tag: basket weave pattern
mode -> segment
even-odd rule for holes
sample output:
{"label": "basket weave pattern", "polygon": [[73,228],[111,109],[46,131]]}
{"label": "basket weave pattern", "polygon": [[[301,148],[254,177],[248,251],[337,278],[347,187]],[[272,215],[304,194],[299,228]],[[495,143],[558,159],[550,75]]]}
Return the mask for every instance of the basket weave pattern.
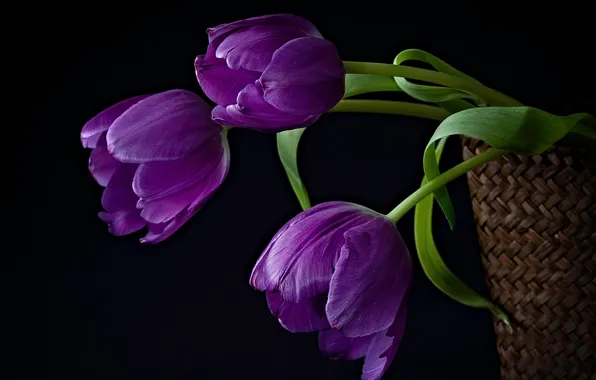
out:
{"label": "basket weave pattern", "polygon": [[[492,297],[511,316],[514,332],[509,334],[503,324],[495,320],[498,349],[501,361],[501,378],[509,380],[525,379],[539,380],[566,379],[596,380],[596,152],[583,149],[557,147],[537,156],[527,157],[511,154],[468,172],[468,180],[487,281]],[[466,137],[463,141],[463,157],[467,159],[487,148],[486,144]]]}

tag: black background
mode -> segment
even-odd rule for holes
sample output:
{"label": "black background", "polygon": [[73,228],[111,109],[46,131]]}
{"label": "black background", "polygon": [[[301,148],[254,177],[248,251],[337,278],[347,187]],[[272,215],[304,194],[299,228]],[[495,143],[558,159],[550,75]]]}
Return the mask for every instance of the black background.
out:
{"label": "black background", "polygon": [[[319,353],[315,334],[290,334],[269,314],[264,295],[249,288],[248,278],[254,262],[277,229],[300,210],[275,152],[275,136],[239,129],[230,132],[232,163],[226,183],[199,213],[169,239],[155,246],[141,246],[137,236],[113,237],[97,217],[102,191],[86,170],[89,152],[80,146],[79,133],[83,123],[109,105],[135,95],[182,87],[202,94],[193,73],[193,58],[207,48],[206,27],[255,15],[284,12],[295,13],[310,19],[326,37],[335,43],[344,60],[391,62],[396,53],[409,47],[427,50],[482,82],[529,104],[559,114],[587,111],[594,106],[593,28],[586,18],[588,11],[566,3],[566,9],[525,9],[493,3],[444,9],[432,3],[382,5],[381,1],[324,6],[328,9],[239,5],[223,2],[168,3],[102,3],[44,6],[31,4],[10,43],[17,48],[10,61],[21,68],[17,106],[25,106],[16,123],[6,120],[3,148],[4,176],[10,196],[4,197],[9,241],[3,249],[16,257],[16,363],[18,379],[359,379],[361,362],[331,361]],[[419,185],[422,175],[421,154],[437,123],[409,118],[377,115],[326,115],[305,133],[301,145],[299,165],[313,204],[331,200],[353,201],[386,213]],[[415,258],[415,284],[410,303],[406,333],[386,379],[497,379],[499,367],[490,313],[460,305],[443,295],[425,278]],[[436,213],[436,243],[451,269],[474,288],[486,295],[466,181],[462,178],[449,185],[459,223],[453,233]],[[410,213],[397,225],[414,255],[412,217]],[[450,141],[443,164],[448,168],[462,159],[458,140]]]}

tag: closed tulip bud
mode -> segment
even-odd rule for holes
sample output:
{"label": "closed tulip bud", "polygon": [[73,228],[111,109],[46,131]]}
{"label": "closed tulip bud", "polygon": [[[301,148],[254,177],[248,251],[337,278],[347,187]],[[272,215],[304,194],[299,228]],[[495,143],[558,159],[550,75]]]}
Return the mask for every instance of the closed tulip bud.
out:
{"label": "closed tulip bud", "polygon": [[84,147],[93,148],[89,161],[89,168],[92,175],[100,185],[105,187],[101,201],[105,212],[100,212],[99,217],[108,224],[110,231],[117,236],[129,234],[148,226],[148,234],[140,241],[148,243],[156,243],[168,237],[192,217],[225,180],[229,166],[229,151],[225,130],[210,119],[211,107],[194,93],[183,90],[172,90],[152,95],[134,97],[116,104],[103,111],[86,123],[81,132],[81,140]]}
{"label": "closed tulip bud", "polygon": [[383,215],[359,205],[343,202],[326,202],[301,213],[287,223],[273,238],[253,269],[250,282],[253,287],[266,292],[269,309],[279,320],[283,327],[292,332],[319,332],[319,345],[321,352],[333,358],[350,360],[365,357],[362,379],[379,379],[389,366],[396,352],[405,328],[406,302],[412,282],[412,262],[407,248],[393,222]]}
{"label": "closed tulip bud", "polygon": [[222,25],[208,29],[209,45],[206,54],[197,57],[195,61],[196,76],[205,94],[218,105],[213,111],[213,119],[222,125],[243,127],[274,132],[308,126],[316,121],[320,115],[335,106],[343,98],[345,69],[334,45],[323,38],[317,29],[308,21],[294,15],[282,14],[257,17]]}

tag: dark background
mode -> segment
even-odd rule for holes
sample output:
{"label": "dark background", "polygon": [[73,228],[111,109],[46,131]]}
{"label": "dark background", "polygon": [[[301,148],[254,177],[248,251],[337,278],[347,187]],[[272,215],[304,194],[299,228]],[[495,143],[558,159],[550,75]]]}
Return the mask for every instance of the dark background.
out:
{"label": "dark background", "polygon": [[[16,351],[17,378],[28,379],[359,379],[361,361],[332,361],[319,354],[316,334],[290,334],[268,312],[264,295],[249,288],[248,279],[252,266],[274,232],[300,210],[276,154],[275,136],[244,130],[230,131],[232,166],[224,186],[193,219],[166,241],[154,246],[139,245],[138,236],[112,237],[97,216],[102,191],[86,170],[89,151],[80,147],[79,132],[84,123],[107,106],[131,96],[181,87],[202,94],[194,76],[193,59],[207,48],[206,27],[256,15],[286,12],[308,17],[335,44],[344,60],[390,62],[401,49],[418,48],[431,52],[469,75],[530,105],[561,114],[594,110],[593,28],[587,17],[588,11],[566,1],[565,8],[534,10],[494,3],[444,9],[432,3],[382,5],[381,1],[325,6],[329,9],[239,5],[223,2],[166,3],[157,4],[96,3],[80,5],[32,5],[21,13],[25,17],[8,42],[17,48],[9,61],[21,69],[16,107],[22,106],[17,123],[6,120],[3,148],[4,177],[10,197],[3,197],[9,239],[2,249],[16,258]],[[437,123],[413,118],[373,115],[324,115],[303,137],[299,158],[302,175],[314,204],[330,200],[354,201],[385,213],[418,187],[422,175],[421,154]],[[407,331],[386,379],[497,379],[499,367],[490,313],[460,305],[442,294],[426,279],[415,258],[415,282],[408,312]],[[459,222],[452,233],[436,213],[436,242],[450,269],[474,288],[486,294],[466,181],[462,178],[449,185]],[[450,141],[443,164],[448,168],[462,159],[458,140]],[[397,224],[413,255],[412,213]]]}

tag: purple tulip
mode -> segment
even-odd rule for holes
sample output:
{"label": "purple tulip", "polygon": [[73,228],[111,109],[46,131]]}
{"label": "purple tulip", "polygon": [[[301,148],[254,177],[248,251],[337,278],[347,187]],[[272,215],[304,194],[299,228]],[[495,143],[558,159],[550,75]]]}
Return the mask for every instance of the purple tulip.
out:
{"label": "purple tulip", "polygon": [[196,76],[205,94],[218,105],[213,111],[213,119],[222,125],[246,127],[264,131],[279,131],[308,126],[316,121],[320,115],[335,106],[343,98],[345,69],[334,45],[323,38],[319,32],[309,21],[293,15],[282,14],[257,17],[208,28],[209,44],[206,54],[197,57],[195,61]]}
{"label": "purple tulip", "polygon": [[412,262],[406,246],[392,221],[379,213],[359,205],[343,202],[326,202],[301,213],[285,224],[274,237],[259,259],[252,273],[250,282],[253,287],[266,292],[269,309],[279,320],[283,327],[292,332],[306,332],[319,331],[319,347],[323,353],[333,358],[350,360],[365,357],[362,379],[379,379],[391,363],[405,329],[406,303],[412,279]]}
{"label": "purple tulip", "polygon": [[210,119],[211,107],[194,93],[184,90],[171,90],[153,95],[138,96],[120,102],[103,111],[86,123],[81,132],[81,140],[84,147],[93,148],[89,161],[89,170],[98,183],[105,188],[101,201],[105,212],[100,212],[99,217],[108,224],[110,232],[116,235],[127,235],[148,226],[148,234],[140,241],[146,243],[157,243],[168,237],[193,216],[222,183],[227,174],[229,166],[229,149],[225,129]]}

